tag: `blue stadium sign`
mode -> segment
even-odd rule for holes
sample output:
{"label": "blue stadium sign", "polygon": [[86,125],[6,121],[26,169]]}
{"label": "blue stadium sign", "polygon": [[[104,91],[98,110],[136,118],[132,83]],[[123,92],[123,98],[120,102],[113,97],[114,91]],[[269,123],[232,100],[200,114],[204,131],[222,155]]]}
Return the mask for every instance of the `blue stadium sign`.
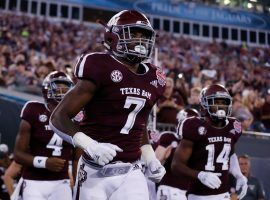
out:
{"label": "blue stadium sign", "polygon": [[173,4],[168,0],[103,0],[67,0],[65,1],[80,3],[87,5],[91,7],[97,7],[105,9],[118,11],[124,9],[134,9],[143,12],[147,14],[163,16],[178,18],[197,21],[212,23],[217,24],[232,25],[240,27],[262,29],[270,30],[270,16],[268,15],[245,11],[239,10],[234,10],[225,8],[221,8],[213,6],[206,6],[202,4],[188,3],[177,3]]}
{"label": "blue stadium sign", "polygon": [[157,14],[161,15],[192,20],[209,22],[210,23],[231,25],[247,27],[252,28],[266,29],[270,29],[270,17],[266,15],[254,13],[243,11],[234,11],[229,9],[213,7],[195,4],[196,3],[182,3],[174,5],[167,2],[147,1],[138,1],[134,3],[134,8],[143,12],[151,14]]}

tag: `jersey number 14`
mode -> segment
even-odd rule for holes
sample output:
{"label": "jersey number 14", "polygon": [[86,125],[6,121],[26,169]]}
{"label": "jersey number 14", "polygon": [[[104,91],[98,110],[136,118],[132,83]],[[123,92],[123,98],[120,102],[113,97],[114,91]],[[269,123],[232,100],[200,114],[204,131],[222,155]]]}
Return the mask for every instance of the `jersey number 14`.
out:
{"label": "jersey number 14", "polygon": [[[229,160],[229,157],[231,149],[231,145],[229,144],[224,144],[222,151],[221,151],[216,160],[215,163],[221,163],[222,165],[222,170],[228,170],[229,166],[228,164]],[[206,146],[206,149],[208,152],[207,164],[205,166],[205,170],[210,171],[215,171],[214,159],[215,157],[215,146],[214,144],[210,144]]]}

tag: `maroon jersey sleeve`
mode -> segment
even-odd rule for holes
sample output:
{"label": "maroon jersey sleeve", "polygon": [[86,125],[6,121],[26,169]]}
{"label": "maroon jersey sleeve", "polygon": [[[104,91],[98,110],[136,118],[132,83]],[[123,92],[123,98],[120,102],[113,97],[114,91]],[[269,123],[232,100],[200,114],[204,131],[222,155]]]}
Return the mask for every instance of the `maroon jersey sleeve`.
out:
{"label": "maroon jersey sleeve", "polygon": [[21,111],[21,116],[20,114],[21,119],[22,119],[30,123],[33,122],[33,116],[31,106],[34,102],[30,101],[28,102],[24,105],[24,106]]}
{"label": "maroon jersey sleeve", "polygon": [[103,70],[104,66],[101,66],[97,64],[98,59],[95,53],[91,54],[87,54],[80,57],[79,60],[76,65],[75,68],[74,73],[76,78],[77,77],[79,79],[84,79],[89,80],[93,82],[99,87],[104,78],[103,74]]}
{"label": "maroon jersey sleeve", "polygon": [[189,140],[194,142],[198,141],[200,137],[199,138],[198,129],[197,130],[196,127],[197,121],[198,119],[194,117],[190,117],[192,118],[188,118],[183,121],[178,129],[178,134],[180,137],[181,135],[183,139]]}
{"label": "maroon jersey sleeve", "polygon": [[[166,75],[164,71],[161,67],[157,67],[151,64],[149,64],[150,66],[151,67],[156,69],[156,74],[155,72],[158,88],[157,86],[158,90],[158,94],[159,94],[157,101],[160,97],[162,97],[165,90],[166,82]],[[151,84],[154,84],[154,82],[151,82]]]}
{"label": "maroon jersey sleeve", "polygon": [[235,143],[236,143],[242,134],[242,126],[241,122],[236,119],[234,119],[233,125],[235,132],[235,138],[234,136]]}
{"label": "maroon jersey sleeve", "polygon": [[242,134],[242,126],[241,122],[234,118],[231,120],[233,120],[232,124],[233,123],[234,134],[233,141],[234,141],[232,147],[230,156],[231,155],[235,152],[235,146],[237,142]]}
{"label": "maroon jersey sleeve", "polygon": [[162,134],[159,141],[159,145],[160,145],[166,148],[167,147],[170,145],[171,145],[171,144],[174,139],[174,135],[169,133],[164,133],[166,134]]}

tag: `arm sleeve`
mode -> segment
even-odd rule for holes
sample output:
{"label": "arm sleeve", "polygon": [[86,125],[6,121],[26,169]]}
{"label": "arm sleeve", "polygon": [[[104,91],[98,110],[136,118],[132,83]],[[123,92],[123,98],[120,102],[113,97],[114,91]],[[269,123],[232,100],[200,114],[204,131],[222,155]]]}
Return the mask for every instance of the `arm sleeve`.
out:
{"label": "arm sleeve", "polygon": [[21,111],[20,117],[22,117],[20,118],[30,123],[33,122],[33,110],[31,108],[33,104],[31,103],[33,102],[27,102],[23,107]]}
{"label": "arm sleeve", "polygon": [[161,135],[159,142],[159,146],[160,145],[166,148],[167,147],[171,144],[171,141],[168,134],[165,134]]}
{"label": "arm sleeve", "polygon": [[189,140],[194,142],[195,141],[199,140],[200,137],[198,133],[197,135],[196,128],[194,128],[193,118],[188,118],[184,120],[180,125],[178,129],[178,133],[177,134],[181,137],[182,135],[182,139],[184,139]]}
{"label": "arm sleeve", "polygon": [[229,172],[236,178],[243,176],[243,173],[242,175],[241,170],[239,164],[238,159],[235,153],[230,157],[230,165]]}
{"label": "arm sleeve", "polygon": [[79,79],[85,79],[93,82],[98,87],[100,86],[104,76],[103,77],[102,69],[105,68],[99,65],[98,62],[101,58],[98,58],[97,55],[93,54],[85,54],[87,55],[82,55],[77,62],[75,66],[74,73],[75,77]]}
{"label": "arm sleeve", "polygon": [[235,134],[233,138],[234,142],[234,144],[232,146],[231,153],[229,154],[233,155],[235,152],[235,148],[236,144],[241,136],[242,134],[242,125],[240,121],[236,120],[233,122],[234,131],[235,129]]}
{"label": "arm sleeve", "polygon": [[236,120],[235,120],[233,124],[235,132],[235,143],[238,141],[242,134],[242,125],[240,121]]}

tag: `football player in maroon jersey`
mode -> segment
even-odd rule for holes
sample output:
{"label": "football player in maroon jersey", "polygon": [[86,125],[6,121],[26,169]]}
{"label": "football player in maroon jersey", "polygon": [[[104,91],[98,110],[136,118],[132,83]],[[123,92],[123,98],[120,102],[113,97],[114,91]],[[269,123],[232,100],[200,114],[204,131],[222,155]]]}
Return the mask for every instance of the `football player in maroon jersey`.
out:
{"label": "football player in maroon jersey", "polygon": [[[189,184],[189,178],[185,176],[176,176],[172,173],[171,168],[171,164],[174,153],[175,150],[182,137],[181,135],[178,135],[174,132],[166,131],[162,133],[158,142],[159,144],[155,151],[156,155],[160,162],[164,164],[166,171],[165,175],[161,181],[157,193],[157,200],[167,199],[168,200],[186,200],[186,192],[188,188]],[[181,110],[177,115],[177,119],[179,123],[178,128],[185,118],[195,116],[199,117],[199,112],[196,110],[191,108],[187,108]]]}
{"label": "football player in maroon jersey", "polygon": [[[78,166],[76,198],[81,200],[104,199],[125,199],[144,200],[149,198],[145,176],[140,169],[140,161],[141,155],[147,166],[146,174],[148,178],[156,182],[160,181],[166,171],[156,157],[154,151],[149,143],[146,128],[148,116],[153,106],[163,93],[166,82],[166,78],[162,70],[152,65],[147,61],[151,56],[155,41],[156,34],[146,16],[139,12],[135,11],[124,10],[113,16],[105,26],[105,37],[104,44],[108,51],[104,53],[91,53],[81,56],[75,68],[75,76],[79,79],[74,88],[67,94],[51,116],[50,125],[61,137],[85,151]],[[74,115],[83,108],[85,116],[78,127],[71,120]]]}
{"label": "football player in maroon jersey", "polygon": [[15,161],[24,166],[22,176],[24,180],[22,196],[24,200],[60,200],[58,199],[72,200],[72,195],[69,181],[68,170],[68,163],[72,158],[72,151],[73,147],[52,131],[49,126],[49,119],[53,110],[62,99],[65,94],[73,87],[73,83],[66,73],[55,71],[46,76],[43,82],[42,90],[45,103],[30,101],[25,104],[21,112],[21,121],[18,134],[16,140],[14,153]]}
{"label": "football player in maroon jersey", "polygon": [[207,199],[216,200],[230,200],[229,189],[229,171],[233,174],[237,180],[238,188],[242,189],[239,195],[240,200],[245,195],[247,187],[246,179],[242,174],[240,170],[237,158],[234,152],[235,145],[242,133],[241,127],[241,123],[234,118],[230,117],[232,106],[232,99],[227,89],[223,86],[219,84],[214,84],[204,88],[201,93],[200,98],[200,102],[202,109],[201,117],[196,117],[188,118],[183,121],[179,129],[179,134],[183,137],[175,152],[171,167],[175,175],[182,174],[193,178],[188,191],[188,200],[195,200]]}

